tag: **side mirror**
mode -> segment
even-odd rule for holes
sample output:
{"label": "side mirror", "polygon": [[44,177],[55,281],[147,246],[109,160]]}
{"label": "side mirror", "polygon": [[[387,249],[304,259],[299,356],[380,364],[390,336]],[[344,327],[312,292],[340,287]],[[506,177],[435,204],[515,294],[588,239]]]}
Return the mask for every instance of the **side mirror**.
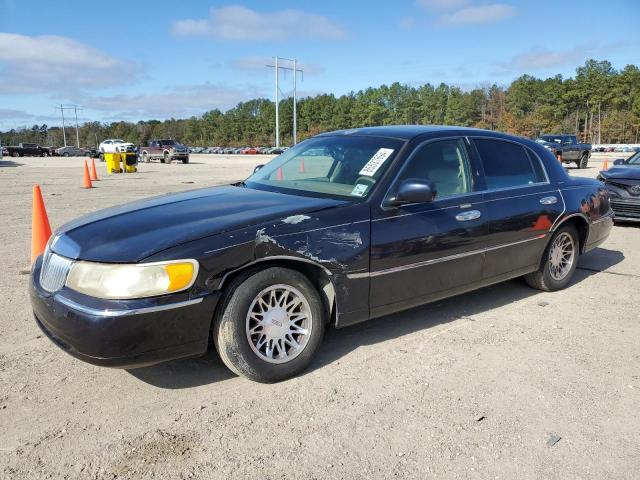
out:
{"label": "side mirror", "polygon": [[260,169],[264,167],[264,164],[260,164],[255,167],[253,172],[254,174],[260,170]]}
{"label": "side mirror", "polygon": [[624,159],[616,159],[613,161],[613,165],[623,165],[625,163]]}
{"label": "side mirror", "polygon": [[399,206],[407,204],[420,203],[427,203],[432,201],[435,199],[437,192],[434,183],[428,180],[414,179],[406,179],[401,184],[396,194],[387,201],[387,205],[392,206]]}

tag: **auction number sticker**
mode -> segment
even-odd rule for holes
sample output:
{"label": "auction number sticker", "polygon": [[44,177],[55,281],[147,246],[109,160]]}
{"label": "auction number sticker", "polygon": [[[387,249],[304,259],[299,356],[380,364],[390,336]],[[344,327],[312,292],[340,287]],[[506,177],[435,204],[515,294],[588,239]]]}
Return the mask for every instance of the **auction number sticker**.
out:
{"label": "auction number sticker", "polygon": [[359,173],[359,175],[373,176],[377,171],[384,163],[390,156],[394,151],[394,149],[384,148],[380,148],[367,163],[362,169]]}
{"label": "auction number sticker", "polygon": [[351,193],[351,195],[359,197],[363,197],[366,192],[368,187],[368,185],[364,184],[356,184],[354,188]]}

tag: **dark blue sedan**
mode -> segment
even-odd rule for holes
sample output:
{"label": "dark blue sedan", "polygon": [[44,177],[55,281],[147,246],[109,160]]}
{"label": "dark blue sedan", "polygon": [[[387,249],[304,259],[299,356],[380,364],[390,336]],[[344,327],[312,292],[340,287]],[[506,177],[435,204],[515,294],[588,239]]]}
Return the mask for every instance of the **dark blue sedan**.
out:
{"label": "dark blue sedan", "polygon": [[319,135],[292,147],[241,183],[151,198],[83,217],[60,227],[33,266],[30,294],[36,321],[51,340],[73,356],[98,365],[129,368],[205,353],[212,340],[224,363],[236,373],[260,382],[273,382],[295,375],[307,366],[320,347],[326,326],[343,327],[520,276],[532,287],[549,291],[562,289],[570,283],[579,255],[604,242],[613,224],[608,192],[600,181],[570,177],[547,149],[531,141],[491,131],[451,127],[399,126],[346,130]]}

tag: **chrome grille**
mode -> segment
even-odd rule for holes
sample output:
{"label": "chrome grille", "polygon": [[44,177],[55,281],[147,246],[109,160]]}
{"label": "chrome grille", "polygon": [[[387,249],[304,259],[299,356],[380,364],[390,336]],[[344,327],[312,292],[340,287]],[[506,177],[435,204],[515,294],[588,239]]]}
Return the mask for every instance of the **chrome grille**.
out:
{"label": "chrome grille", "polygon": [[73,261],[71,260],[51,252],[47,249],[44,254],[40,277],[40,283],[43,289],[49,292],[54,292],[61,289],[64,285],[69,271]]}
{"label": "chrome grille", "polygon": [[617,216],[624,217],[636,217],[640,218],[640,203],[636,203],[620,201],[611,200],[611,206]]}

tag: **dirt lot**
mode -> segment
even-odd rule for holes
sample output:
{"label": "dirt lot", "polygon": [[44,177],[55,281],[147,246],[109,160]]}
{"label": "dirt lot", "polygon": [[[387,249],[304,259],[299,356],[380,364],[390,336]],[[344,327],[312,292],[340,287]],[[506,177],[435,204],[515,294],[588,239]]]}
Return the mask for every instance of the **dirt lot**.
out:
{"label": "dirt lot", "polygon": [[[106,177],[100,164],[101,181],[90,191],[81,189],[83,159],[7,159],[0,165],[2,262],[6,268],[0,282],[0,477],[20,479],[51,478],[208,478],[295,479],[334,478],[609,479],[638,479],[640,460],[640,227],[616,225],[608,242],[582,258],[572,286],[559,293],[539,293],[517,280],[364,324],[328,333],[320,356],[305,374],[277,385],[259,385],[230,374],[213,351],[199,359],[178,361],[133,371],[98,368],[71,358],[41,335],[31,316],[27,293],[28,275],[19,274],[28,265],[32,184],[41,184],[53,228],[85,212],[146,196],[233,181],[247,176],[262,157],[193,156],[191,165],[142,164],[138,174]],[[570,172],[595,177],[604,156],[595,154],[587,170]]]}

